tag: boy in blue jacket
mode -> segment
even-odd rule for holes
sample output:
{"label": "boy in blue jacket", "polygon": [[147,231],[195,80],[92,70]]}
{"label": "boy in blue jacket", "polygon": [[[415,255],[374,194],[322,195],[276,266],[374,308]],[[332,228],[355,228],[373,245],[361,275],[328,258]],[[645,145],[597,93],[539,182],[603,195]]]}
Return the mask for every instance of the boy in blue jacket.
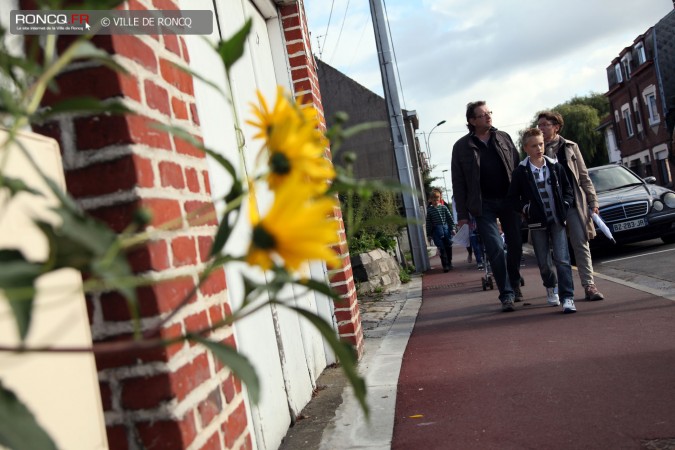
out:
{"label": "boy in blue jacket", "polygon": [[455,225],[451,214],[447,206],[441,203],[441,193],[435,190],[431,194],[430,198],[431,204],[427,207],[426,226],[426,233],[429,240],[434,242],[439,251],[444,272],[447,272],[453,268],[452,263],[452,237]]}
{"label": "boy in blue jacket", "polygon": [[[513,202],[514,208],[524,216],[528,224],[531,239],[543,283],[547,290],[547,303],[552,306],[559,306],[561,297],[563,313],[575,313],[573,280],[565,226],[565,218],[574,198],[573,190],[561,165],[554,160],[544,155],[545,148],[542,132],[538,129],[532,128],[525,131],[522,138],[523,148],[528,156],[514,170],[508,194],[509,200]],[[551,270],[547,260],[551,251],[556,271]]]}

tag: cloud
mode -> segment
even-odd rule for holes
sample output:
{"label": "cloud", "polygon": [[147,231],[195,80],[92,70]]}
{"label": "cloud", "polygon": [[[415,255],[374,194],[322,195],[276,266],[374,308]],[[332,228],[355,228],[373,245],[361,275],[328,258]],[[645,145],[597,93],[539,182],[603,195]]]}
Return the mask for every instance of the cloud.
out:
{"label": "cloud", "polygon": [[[432,162],[441,168],[449,168],[451,144],[465,133],[465,104],[483,98],[495,112],[494,124],[516,137],[517,132],[529,124],[537,111],[553,107],[574,97],[607,90],[606,69],[620,51],[674,8],[669,0],[652,0],[637,3],[633,0],[568,0],[564,2],[547,3],[536,0],[520,0],[513,2],[490,0],[479,2],[464,0],[386,0],[386,6],[405,106],[418,112],[421,131],[427,132],[443,118],[448,122],[435,130],[431,138]],[[350,2],[345,16],[346,0],[335,0],[326,48],[336,49],[332,59],[324,60],[371,90],[382,94],[381,81],[372,27],[362,28],[371,15],[367,2]],[[326,30],[328,14],[324,2],[305,2],[310,30]],[[339,43],[337,38],[343,17],[346,17]]]}

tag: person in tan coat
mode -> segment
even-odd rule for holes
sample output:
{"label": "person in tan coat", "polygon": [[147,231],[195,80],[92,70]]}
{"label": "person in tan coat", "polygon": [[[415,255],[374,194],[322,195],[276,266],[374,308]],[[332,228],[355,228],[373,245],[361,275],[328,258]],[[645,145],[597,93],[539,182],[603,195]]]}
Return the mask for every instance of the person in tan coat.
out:
{"label": "person in tan coat", "polygon": [[598,213],[599,206],[596,193],[577,143],[565,139],[559,134],[565,122],[559,112],[545,111],[538,114],[538,128],[543,132],[546,149],[545,154],[557,160],[564,168],[573,187],[575,200],[574,207],[570,208],[567,215],[567,226],[569,241],[573,251],[580,279],[583,286],[586,300],[604,300],[604,295],[600,293],[594,283],[593,270],[589,242],[596,234],[594,225],[590,213]]}

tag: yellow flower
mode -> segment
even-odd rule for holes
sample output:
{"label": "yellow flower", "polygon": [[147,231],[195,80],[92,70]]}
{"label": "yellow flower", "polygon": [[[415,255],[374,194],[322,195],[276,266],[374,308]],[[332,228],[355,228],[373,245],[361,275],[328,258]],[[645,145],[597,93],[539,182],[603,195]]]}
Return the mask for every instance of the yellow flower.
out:
{"label": "yellow flower", "polygon": [[313,187],[312,192],[321,193],[327,189],[329,180],[335,178],[335,172],[331,162],[324,156],[327,140],[318,129],[317,111],[313,108],[290,102],[283,94],[283,89],[279,87],[277,93],[277,97],[274,109],[270,110],[262,95],[258,93],[260,107],[252,107],[258,121],[246,121],[260,130],[254,137],[266,140],[262,148],[267,148],[269,169],[268,182],[270,189],[276,190],[290,177],[300,177]]}
{"label": "yellow flower", "polygon": [[276,264],[283,265],[290,271],[297,270],[304,261],[315,260],[325,260],[331,268],[339,265],[339,257],[330,246],[337,244],[339,227],[332,214],[337,204],[334,197],[311,198],[311,186],[297,178],[289,178],[276,193],[274,203],[264,218],[259,220],[256,212],[252,209],[250,213],[253,229],[253,234],[247,257],[247,263],[269,269]]}

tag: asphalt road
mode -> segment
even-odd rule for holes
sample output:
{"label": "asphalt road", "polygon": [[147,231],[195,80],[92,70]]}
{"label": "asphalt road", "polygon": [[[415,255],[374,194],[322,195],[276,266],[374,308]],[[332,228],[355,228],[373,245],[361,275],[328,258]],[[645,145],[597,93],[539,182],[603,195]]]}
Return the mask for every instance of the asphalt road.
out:
{"label": "asphalt road", "polygon": [[[526,281],[523,291],[526,300],[511,313],[501,313],[495,291],[481,291],[477,272],[458,257],[455,270],[447,275],[434,268],[423,277],[423,302],[405,352],[399,378],[392,449],[402,449],[554,449],[675,449],[675,326],[675,293],[664,295],[673,286],[672,253],[660,246],[637,251],[622,249],[595,258],[596,283],[607,299],[600,302],[585,302],[579,289],[576,314],[565,316],[559,308],[548,308],[537,270],[530,256],[521,271]],[[657,278],[663,269],[665,280]],[[575,287],[580,287],[575,273]]]}
{"label": "asphalt road", "polygon": [[660,239],[656,239],[623,246],[601,251],[593,251],[593,257],[594,271],[598,274],[627,281],[646,288],[654,290],[666,297],[675,295],[675,271],[672,266],[675,259],[675,244],[664,244]]}
{"label": "asphalt road", "polygon": [[[674,411],[672,407],[674,358],[672,323],[675,297],[675,272],[672,268],[675,246],[652,240],[593,253],[596,282],[609,299],[602,302],[579,302],[580,313],[569,317],[541,304],[542,289],[532,259],[527,263],[526,303],[515,313],[501,314],[495,300],[496,291],[481,291],[480,274],[463,261],[467,254],[458,249],[455,260],[458,269],[448,274],[436,271],[425,274],[424,309],[416,324],[418,336],[431,327],[430,340],[416,338],[407,351],[408,364],[400,381],[396,420],[394,448],[482,448],[575,448],[614,448],[675,449]],[[320,389],[290,430],[280,449],[313,449],[390,448],[386,446],[372,446],[370,441],[344,439],[343,445],[326,444],[324,430],[335,426],[335,413],[348,390],[340,368],[327,368],[318,381]],[[383,323],[388,330],[391,314],[370,314],[368,301],[361,305],[367,342],[378,339]],[[507,410],[508,421],[503,423],[499,412]],[[453,370],[465,371],[464,376],[452,375]],[[578,288],[578,275],[573,275]]]}

